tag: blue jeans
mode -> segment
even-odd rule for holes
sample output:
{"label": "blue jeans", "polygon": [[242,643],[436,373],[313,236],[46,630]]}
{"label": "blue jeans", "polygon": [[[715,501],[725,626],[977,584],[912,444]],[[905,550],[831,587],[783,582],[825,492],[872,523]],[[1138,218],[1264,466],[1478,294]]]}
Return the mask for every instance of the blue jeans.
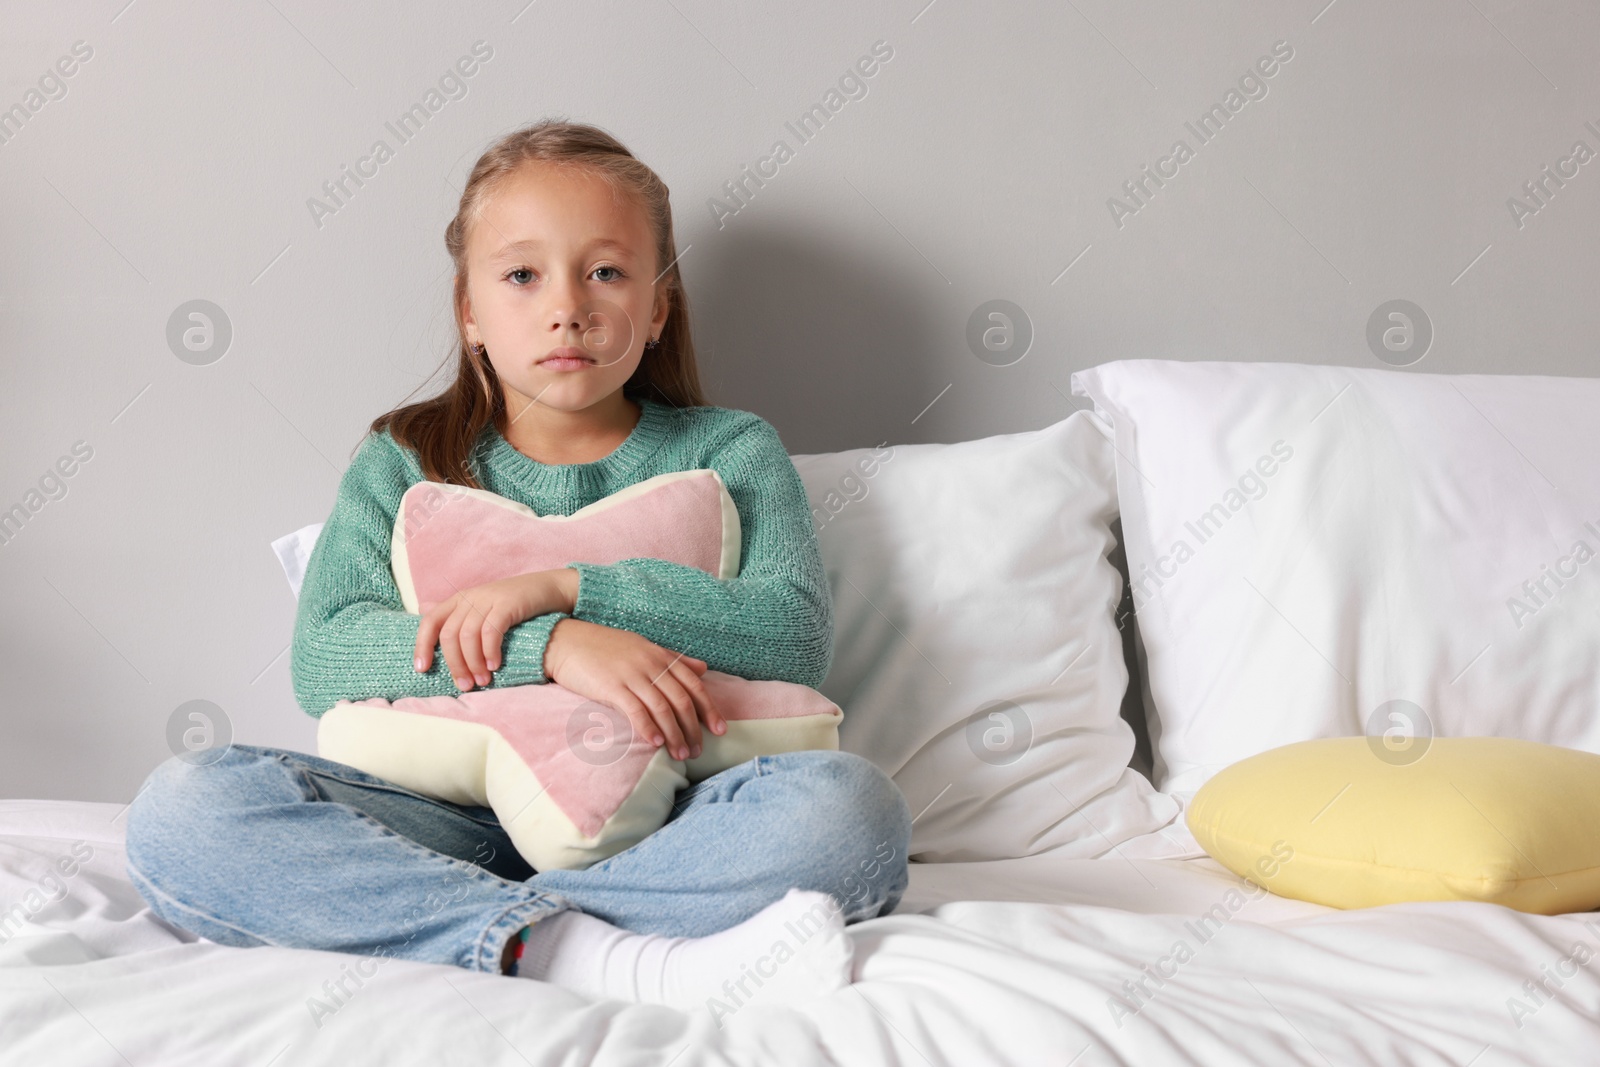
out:
{"label": "blue jeans", "polygon": [[571,907],[633,932],[699,937],[740,923],[796,887],[827,892],[839,902],[846,923],[891,913],[906,888],[910,814],[901,792],[881,770],[861,756],[838,751],[802,751],[755,758],[679,791],[667,824],[632,847],[584,870],[535,871],[519,856],[491,810],[434,800],[332,760],[276,748],[236,745],[207,765],[172,757],[154,770],[127,814],[127,874],[156,914],[170,923],[224,945],[275,945],[401,958],[497,972],[507,940],[527,925]]}

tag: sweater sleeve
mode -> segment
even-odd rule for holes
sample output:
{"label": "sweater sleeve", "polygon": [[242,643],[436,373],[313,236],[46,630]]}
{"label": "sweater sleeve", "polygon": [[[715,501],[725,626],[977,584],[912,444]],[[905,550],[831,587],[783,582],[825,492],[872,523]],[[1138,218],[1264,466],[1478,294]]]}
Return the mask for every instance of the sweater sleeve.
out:
{"label": "sweater sleeve", "polygon": [[741,561],[738,576],[724,581],[696,568],[657,559],[639,558],[608,564],[573,563],[580,577],[573,617],[638,633],[661,646],[705,660],[709,668],[751,680],[782,680],[817,687],[826,679],[832,655],[833,605],[807,498],[799,474],[773,426],[753,414],[706,463],[718,472],[739,512],[741,528]]}
{"label": "sweater sleeve", "polygon": [[[334,507],[310,556],[300,596],[291,648],[291,679],[296,700],[308,714],[318,718],[339,700],[458,694],[437,645],[429,671],[417,672],[412,663],[420,616],[406,613],[389,564],[392,525],[405,490],[424,478],[414,460],[386,434],[369,434],[342,478]],[[542,661],[551,628],[567,614],[550,612],[512,626],[504,640],[501,670],[492,674],[491,687],[547,682]]]}

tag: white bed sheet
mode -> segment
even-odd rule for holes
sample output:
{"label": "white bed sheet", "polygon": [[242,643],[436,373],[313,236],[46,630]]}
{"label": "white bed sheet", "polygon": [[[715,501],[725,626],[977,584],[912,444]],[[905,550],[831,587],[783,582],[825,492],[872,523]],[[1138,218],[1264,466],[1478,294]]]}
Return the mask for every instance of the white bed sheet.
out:
{"label": "white bed sheet", "polygon": [[[121,805],[0,800],[0,910],[22,902],[27,925],[0,925],[0,1064],[242,1064],[673,1064],[1139,1065],[1576,1064],[1600,1055],[1600,916],[1539,917],[1479,904],[1425,904],[1343,912],[1265,895],[1238,897],[1245,884],[1207,859],[1028,860],[919,866],[899,913],[849,927],[857,947],[857,983],[834,996],[791,1009],[750,1004],[718,1023],[707,1014],[587,999],[546,984],[391,960],[318,1024],[307,1002],[348,971],[350,955],[273,948],[239,950],[196,939],[153,918],[122,873]],[[72,846],[94,850],[65,898],[31,911],[28,893]],[[1220,903],[1227,918],[1200,937],[1196,917]],[[1140,977],[1154,996],[1115,1002]],[[1542,980],[1554,996],[1533,998],[1523,984]],[[1180,941],[1192,954],[1184,961],[1170,954]],[[1166,956],[1160,983],[1146,974]]]}

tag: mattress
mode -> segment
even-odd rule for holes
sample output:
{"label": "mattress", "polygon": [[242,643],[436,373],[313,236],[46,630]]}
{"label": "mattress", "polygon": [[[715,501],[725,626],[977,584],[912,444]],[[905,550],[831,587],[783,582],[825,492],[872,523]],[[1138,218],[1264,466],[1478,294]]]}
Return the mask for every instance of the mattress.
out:
{"label": "mattress", "polygon": [[[73,1065],[550,1064],[971,1065],[1241,1065],[1418,1064],[1490,1067],[1584,1062],[1600,1042],[1600,915],[1535,916],[1475,903],[1411,904],[1345,912],[1270,896],[1235,878],[1173,834],[1097,859],[1032,858],[988,863],[913,864],[911,889],[897,913],[848,927],[856,947],[856,983],[832,996],[792,1007],[746,1006],[728,1016],[590,999],[543,983],[392,959],[320,1013],[353,956],[277,948],[236,949],[204,941],[154,918],[123,874],[121,804],[0,800],[0,1065]],[[47,877],[58,856],[82,859],[79,872],[59,885]]]}

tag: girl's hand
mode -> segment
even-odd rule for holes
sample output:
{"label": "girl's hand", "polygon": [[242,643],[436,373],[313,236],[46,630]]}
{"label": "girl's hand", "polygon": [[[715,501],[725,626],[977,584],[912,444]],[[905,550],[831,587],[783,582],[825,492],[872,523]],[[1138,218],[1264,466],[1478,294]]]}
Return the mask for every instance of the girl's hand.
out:
{"label": "girl's hand", "polygon": [[545,673],[550,679],[583,696],[605,704],[625,714],[636,734],[659,746],[665,741],[670,755],[683,761],[701,755],[701,720],[717,736],[726,732],[726,724],[713,704],[700,677],[707,668],[704,661],[665,649],[634,632],[570,618],[559,621],[551,631],[545,654]]}
{"label": "girl's hand", "polygon": [[537,615],[558,611],[571,612],[576,600],[579,573],[569,567],[527,574],[471,587],[433,606],[422,614],[415,647],[414,668],[420,672],[430,670],[434,645],[440,645],[446,664],[459,690],[489,685],[491,673],[499,669],[504,635],[509,628]]}

